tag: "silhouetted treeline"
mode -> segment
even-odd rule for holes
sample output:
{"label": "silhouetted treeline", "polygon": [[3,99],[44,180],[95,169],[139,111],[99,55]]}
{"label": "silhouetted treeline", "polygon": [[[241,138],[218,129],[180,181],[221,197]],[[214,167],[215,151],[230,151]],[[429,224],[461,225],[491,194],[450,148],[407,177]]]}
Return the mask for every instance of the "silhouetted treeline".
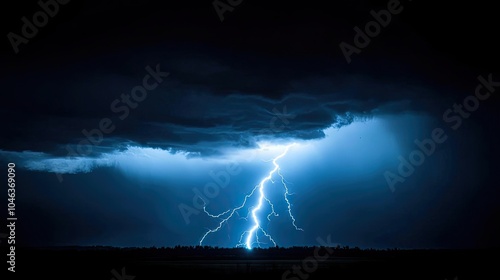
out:
{"label": "silhouetted treeline", "polygon": [[[19,275],[26,275],[26,280],[32,271],[50,279],[97,279],[114,280],[168,279],[181,275],[187,278],[201,276],[216,279],[260,279],[305,280],[300,277],[301,273],[311,277],[306,279],[367,279],[380,277],[386,280],[397,279],[434,279],[438,280],[453,279],[458,275],[458,279],[483,279],[482,275],[486,275],[496,268],[496,250],[435,250],[365,249],[338,246],[334,247],[280,247],[247,249],[243,248],[227,248],[204,246],[146,247],[134,247],[122,248],[101,246],[81,247],[68,247],[31,248],[23,247],[16,249],[16,269]],[[327,257],[320,260],[319,255]]]}
{"label": "silhouetted treeline", "polygon": [[39,252],[44,254],[63,255],[77,255],[81,256],[98,254],[101,256],[111,256],[116,255],[120,258],[151,259],[173,260],[186,259],[194,260],[199,259],[300,259],[312,256],[317,247],[323,254],[327,254],[332,258],[390,258],[427,256],[430,254],[436,255],[459,254],[467,255],[467,251],[453,250],[421,249],[406,250],[397,248],[377,249],[370,248],[366,249],[360,249],[359,247],[339,246],[326,248],[322,246],[302,246],[284,247],[256,248],[249,250],[242,247],[231,248],[204,246],[186,246],[164,247],[127,247],[123,248],[119,247],[101,246],[74,246],[70,247],[55,247],[33,248],[23,248],[33,254]]}

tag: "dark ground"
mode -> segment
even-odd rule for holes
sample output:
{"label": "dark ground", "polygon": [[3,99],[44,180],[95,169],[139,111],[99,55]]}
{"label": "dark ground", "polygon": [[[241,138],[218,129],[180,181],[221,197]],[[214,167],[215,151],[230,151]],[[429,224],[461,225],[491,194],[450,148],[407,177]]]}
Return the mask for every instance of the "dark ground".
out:
{"label": "dark ground", "polygon": [[[293,280],[308,279],[437,279],[485,279],[494,278],[497,273],[498,257],[495,250],[375,250],[352,248],[297,247],[287,248],[255,249],[251,251],[241,248],[232,249],[204,247],[148,248],[76,247],[63,248],[18,248],[16,254],[16,278],[31,279],[114,279],[118,280],[165,279],[175,279],[182,277],[199,279],[203,277],[210,279],[285,279]],[[315,256],[325,256],[325,261],[315,260]],[[300,272],[294,273],[293,266],[299,267]],[[7,279],[12,279],[12,272]]]}

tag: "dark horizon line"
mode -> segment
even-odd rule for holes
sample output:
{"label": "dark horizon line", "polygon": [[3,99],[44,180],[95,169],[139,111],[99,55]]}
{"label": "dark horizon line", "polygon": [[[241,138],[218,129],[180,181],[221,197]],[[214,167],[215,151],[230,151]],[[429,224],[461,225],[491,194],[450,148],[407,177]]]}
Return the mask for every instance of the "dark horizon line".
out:
{"label": "dark horizon line", "polygon": [[303,249],[326,248],[331,248],[335,250],[364,251],[467,251],[500,250],[500,247],[462,248],[401,248],[397,247],[387,248],[375,248],[369,247],[365,248],[361,248],[357,246],[352,247],[347,245],[343,246],[337,245],[339,246],[301,246],[297,245],[293,246],[277,246],[264,248],[258,247],[250,249],[243,247],[227,247],[203,245],[186,245],[164,246],[123,246],[97,245],[53,245],[51,246],[16,246],[20,249],[89,249],[87,250],[96,249],[111,249],[115,250],[146,249],[176,250],[181,249],[201,249],[224,250],[240,250],[244,251],[265,250],[288,249],[294,249],[298,248]]}

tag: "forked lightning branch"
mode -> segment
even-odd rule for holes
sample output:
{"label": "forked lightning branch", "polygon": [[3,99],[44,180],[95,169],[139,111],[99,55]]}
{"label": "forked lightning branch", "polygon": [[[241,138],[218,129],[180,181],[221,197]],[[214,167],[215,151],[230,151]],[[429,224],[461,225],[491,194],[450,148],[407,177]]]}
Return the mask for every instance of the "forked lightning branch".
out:
{"label": "forked lightning branch", "polygon": [[251,219],[251,226],[241,234],[239,242],[236,246],[251,249],[255,245],[260,246],[259,235],[260,234],[266,237],[274,246],[278,246],[272,236],[263,228],[258,214],[262,211],[265,204],[268,203],[271,212],[267,214],[267,220],[271,222],[271,216],[279,216],[275,211],[274,205],[266,195],[266,185],[269,181],[273,182],[273,177],[277,174],[284,188],[284,200],[286,201],[288,213],[293,225],[296,230],[303,231],[302,229],[297,226],[295,218],[292,214],[291,204],[288,198],[290,194],[285,179],[280,171],[280,165],[278,164],[278,160],[284,157],[295,144],[291,144],[286,146],[283,152],[274,158],[272,161],[274,168],[270,170],[267,176],[262,179],[259,184],[254,187],[250,193],[244,197],[241,205],[237,207],[218,214],[212,214],[208,212],[205,204],[204,211],[209,217],[221,219],[217,227],[209,230],[205,233],[199,242],[200,246],[201,246],[208,235],[217,232],[233,217],[235,213],[243,208],[247,205],[247,201],[256,194],[258,195],[257,202],[248,208],[250,209],[249,215]]}

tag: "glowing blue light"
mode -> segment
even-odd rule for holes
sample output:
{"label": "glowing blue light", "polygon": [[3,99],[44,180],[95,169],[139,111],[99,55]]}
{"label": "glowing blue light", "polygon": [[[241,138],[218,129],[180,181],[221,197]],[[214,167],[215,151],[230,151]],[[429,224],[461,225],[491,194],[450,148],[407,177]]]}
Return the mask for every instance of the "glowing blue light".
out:
{"label": "glowing blue light", "polygon": [[[261,209],[265,199],[270,206],[272,211],[267,215],[267,219],[270,221],[270,215],[278,216],[270,199],[265,196],[266,182],[271,181],[274,175],[278,174],[285,189],[284,198],[287,204],[288,213],[296,230],[303,230],[296,225],[296,220],[292,213],[290,201],[288,199],[288,195],[290,195],[284,176],[280,173],[280,167],[277,161],[282,158],[288,153],[289,149],[297,144],[293,143],[293,144],[287,145],[282,153],[275,157],[272,161],[274,168],[269,172],[267,176],[262,179],[259,184],[252,189],[251,193],[245,196],[241,205],[237,207],[215,215],[208,212],[205,204],[204,211],[209,217],[216,218],[220,218],[227,214],[230,214],[221,220],[216,228],[208,230],[203,236],[200,241],[200,246],[207,236],[212,233],[219,231],[226,222],[233,217],[234,213],[246,206],[247,199],[251,197],[258,191],[259,197],[256,205],[250,207],[253,224],[248,230],[244,231],[240,237],[240,243],[236,246],[243,246],[248,249],[252,249],[253,242],[253,238],[255,235],[255,243],[260,244],[258,237],[258,231],[262,232],[276,247],[276,243],[270,234],[267,233],[262,227],[257,214]],[[246,234],[246,239],[244,243],[241,242]]]}

